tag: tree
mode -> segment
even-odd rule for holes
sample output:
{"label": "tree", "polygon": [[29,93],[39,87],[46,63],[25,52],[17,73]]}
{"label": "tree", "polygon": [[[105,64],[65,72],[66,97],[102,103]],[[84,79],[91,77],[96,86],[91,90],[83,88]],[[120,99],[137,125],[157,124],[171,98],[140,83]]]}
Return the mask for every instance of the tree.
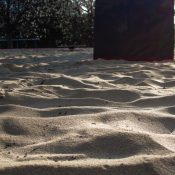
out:
{"label": "tree", "polygon": [[94,35],[94,26],[95,10],[95,0],[74,0],[75,4],[76,3],[80,10],[78,11],[81,11],[82,18],[83,22],[82,29],[82,34],[81,38],[82,42],[87,44],[87,45],[91,46],[93,45]]}
{"label": "tree", "polygon": [[95,9],[94,4],[94,0],[24,0],[0,0],[0,36],[8,40],[8,47],[11,48],[12,46],[12,38],[40,38],[42,44],[44,44],[40,46],[56,47],[58,45],[68,45],[83,44],[92,45],[93,39],[93,34],[94,12]]}
{"label": "tree", "polygon": [[[41,5],[39,1],[25,0],[1,0],[0,7],[0,14],[1,24],[0,26],[4,36],[8,41],[8,47],[11,48],[12,46],[12,38],[21,37],[21,35],[25,32],[27,32],[26,29],[30,30],[29,29],[29,28],[35,30],[35,26],[31,24],[35,23],[34,22],[34,15],[36,11],[35,7],[36,7],[39,5]],[[27,26],[26,24],[27,22]]]}

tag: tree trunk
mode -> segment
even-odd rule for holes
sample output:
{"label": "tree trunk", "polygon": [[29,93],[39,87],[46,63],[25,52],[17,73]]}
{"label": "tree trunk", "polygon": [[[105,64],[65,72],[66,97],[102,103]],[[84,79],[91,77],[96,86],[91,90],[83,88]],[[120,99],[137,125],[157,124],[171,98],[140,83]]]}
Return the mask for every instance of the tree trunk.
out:
{"label": "tree trunk", "polygon": [[13,44],[12,39],[13,35],[12,37],[12,30],[10,16],[11,18],[10,14],[10,10],[11,0],[7,0],[7,47],[9,48],[13,48]]}
{"label": "tree trunk", "polygon": [[13,47],[12,34],[10,33],[8,34],[7,47],[10,49],[14,48]]}

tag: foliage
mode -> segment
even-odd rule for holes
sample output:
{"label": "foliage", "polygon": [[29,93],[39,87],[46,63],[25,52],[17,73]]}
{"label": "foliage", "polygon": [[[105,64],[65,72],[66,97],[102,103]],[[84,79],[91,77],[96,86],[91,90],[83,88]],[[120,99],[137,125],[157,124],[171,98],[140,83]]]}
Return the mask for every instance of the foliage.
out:
{"label": "foliage", "polygon": [[93,41],[93,33],[94,11],[94,0],[24,0],[0,0],[0,38],[4,38],[9,39],[9,44],[12,38],[40,38],[43,43],[47,43],[51,47],[55,47],[59,45],[72,45],[79,44],[92,45]]}

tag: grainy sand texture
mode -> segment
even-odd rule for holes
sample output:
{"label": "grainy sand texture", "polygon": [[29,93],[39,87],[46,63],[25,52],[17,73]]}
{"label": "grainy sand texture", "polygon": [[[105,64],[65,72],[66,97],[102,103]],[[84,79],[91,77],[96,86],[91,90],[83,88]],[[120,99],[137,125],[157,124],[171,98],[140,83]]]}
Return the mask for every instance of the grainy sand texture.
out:
{"label": "grainy sand texture", "polygon": [[151,62],[138,62],[93,60],[93,49],[77,49],[72,52],[65,50],[44,49],[40,50],[0,50],[0,175],[175,175],[175,62],[161,62],[157,63]]}

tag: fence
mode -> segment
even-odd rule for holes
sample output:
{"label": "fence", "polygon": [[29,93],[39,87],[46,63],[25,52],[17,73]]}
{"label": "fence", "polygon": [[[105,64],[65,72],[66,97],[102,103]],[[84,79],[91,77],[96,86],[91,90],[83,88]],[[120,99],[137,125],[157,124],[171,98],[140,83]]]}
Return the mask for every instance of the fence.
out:
{"label": "fence", "polygon": [[[14,48],[37,48],[39,45],[40,39],[36,38],[31,38],[33,39],[14,39],[10,40],[11,44],[11,47]],[[8,48],[8,42],[10,42],[6,39],[0,39],[0,48],[4,49]]]}

